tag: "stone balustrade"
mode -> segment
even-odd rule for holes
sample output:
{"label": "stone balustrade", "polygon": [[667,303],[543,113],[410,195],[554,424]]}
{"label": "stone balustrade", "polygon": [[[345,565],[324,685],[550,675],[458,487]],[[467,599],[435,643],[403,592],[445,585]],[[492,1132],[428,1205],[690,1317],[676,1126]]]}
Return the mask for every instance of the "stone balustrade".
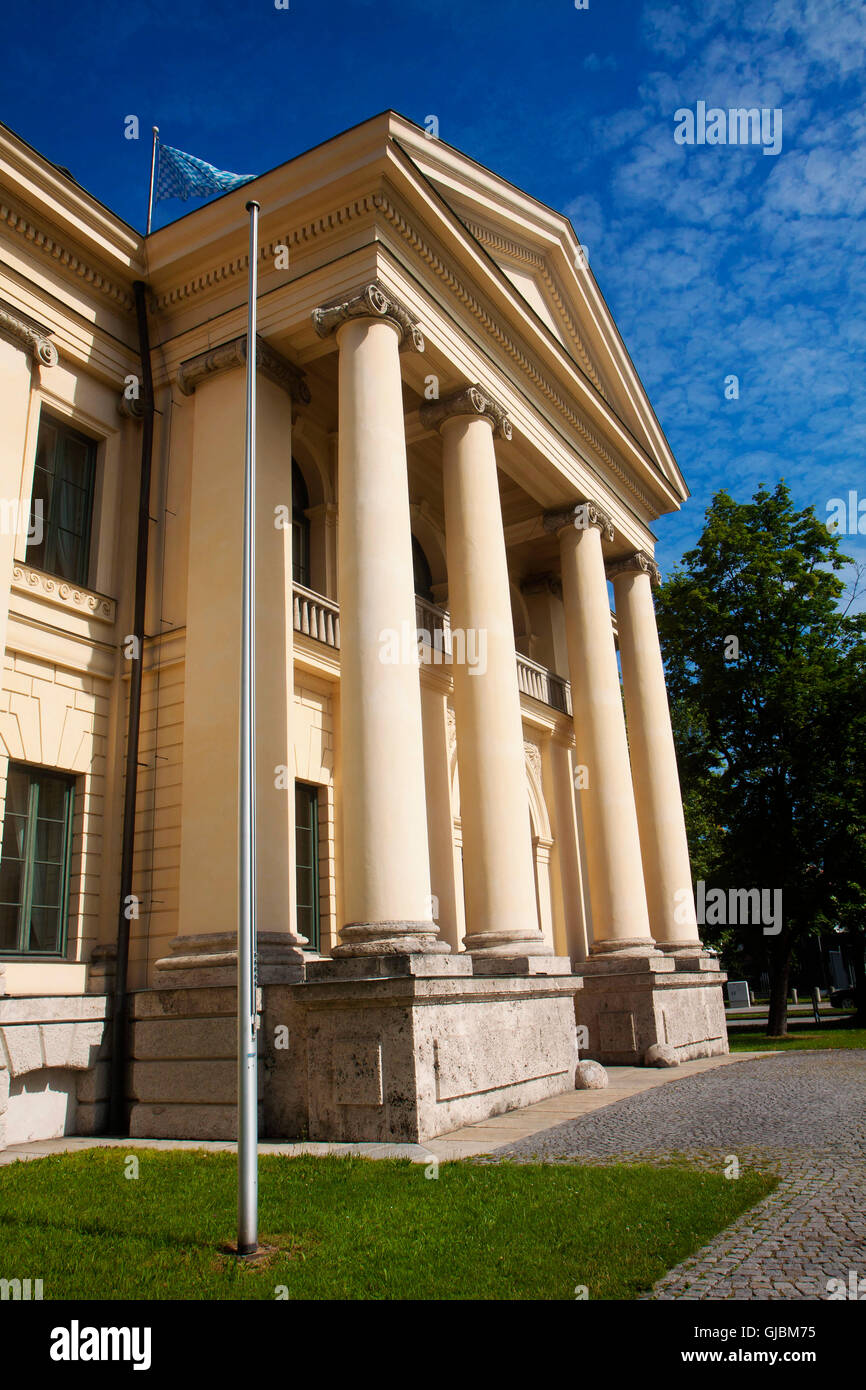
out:
{"label": "stone balustrade", "polygon": [[[340,609],[336,602],[295,583],[293,603],[294,630],[336,649],[340,647]],[[518,687],[522,693],[568,715],[572,713],[569,682],[540,664],[516,652]],[[437,651],[441,651],[446,665],[452,654],[452,645],[449,612],[417,596],[415,600],[416,623],[418,631],[427,635],[430,645]]]}

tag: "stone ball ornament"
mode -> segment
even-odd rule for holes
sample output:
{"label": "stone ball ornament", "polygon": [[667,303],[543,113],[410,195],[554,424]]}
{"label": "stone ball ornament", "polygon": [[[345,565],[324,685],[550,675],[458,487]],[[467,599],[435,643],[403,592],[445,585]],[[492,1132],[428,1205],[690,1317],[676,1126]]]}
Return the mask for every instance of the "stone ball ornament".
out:
{"label": "stone ball ornament", "polygon": [[577,1063],[575,1082],[575,1089],[581,1089],[598,1090],[607,1088],[609,1083],[607,1071],[600,1063],[590,1060],[582,1060]]}

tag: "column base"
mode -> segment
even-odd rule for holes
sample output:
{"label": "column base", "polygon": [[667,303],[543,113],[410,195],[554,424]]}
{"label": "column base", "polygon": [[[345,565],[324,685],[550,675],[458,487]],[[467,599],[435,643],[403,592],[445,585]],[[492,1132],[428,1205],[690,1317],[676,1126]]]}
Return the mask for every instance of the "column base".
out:
{"label": "column base", "polygon": [[511,958],[552,957],[551,947],[539,932],[521,938],[504,932],[489,931],[468,934],[464,939],[463,950],[477,959],[495,957]]}
{"label": "column base", "polygon": [[583,1055],[608,1065],[643,1065],[649,1048],[659,1043],[673,1049],[677,1062],[728,1053],[722,986],[727,977],[719,972],[717,960],[709,969],[694,968],[696,961],[657,952],[652,955],[634,956],[618,954],[605,957],[596,955],[574,967],[584,987],[577,1001],[577,1021],[587,1029],[588,1041],[582,1049]]}
{"label": "column base", "polygon": [[307,980],[292,991],[306,1018],[309,1136],[315,1140],[423,1142],[446,1131],[573,1089],[577,1059],[573,996],[582,984],[571,974],[504,976],[478,973],[471,958],[410,955],[371,960],[365,976],[360,960],[319,961],[312,965]]}
{"label": "column base", "polygon": [[436,924],[432,921],[407,921],[355,922],[345,925],[340,932],[340,944],[333,951],[333,958],[339,959],[359,957],[401,955],[418,953],[448,955],[451,949],[448,943],[440,939]]}
{"label": "column base", "polygon": [[[237,986],[237,933],[219,932],[176,937],[172,942],[169,955],[156,961],[154,971],[154,987],[187,989],[212,986]],[[290,932],[264,932],[257,933],[257,981],[259,985],[294,980],[302,976],[305,962],[304,946],[306,939]]]}
{"label": "column base", "polygon": [[638,957],[649,957],[658,954],[658,947],[654,941],[645,937],[640,937],[629,939],[605,939],[594,941],[590,947],[590,958],[597,956],[608,957],[612,955]]}

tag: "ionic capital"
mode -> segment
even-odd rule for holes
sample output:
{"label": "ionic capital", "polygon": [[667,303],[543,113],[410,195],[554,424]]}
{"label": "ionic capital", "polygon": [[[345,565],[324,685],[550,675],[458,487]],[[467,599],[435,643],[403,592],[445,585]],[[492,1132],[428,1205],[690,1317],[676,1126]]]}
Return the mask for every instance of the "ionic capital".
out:
{"label": "ionic capital", "polygon": [[614,529],[612,519],[606,512],[591,502],[581,502],[573,506],[546,513],[544,517],[544,531],[557,533],[571,526],[578,530],[586,530],[592,527],[598,528],[610,543],[614,538]]}
{"label": "ionic capital", "polygon": [[658,585],[661,581],[661,576],[659,568],[654,559],[647,551],[637,551],[632,554],[623,558],[612,562],[606,566],[606,577],[611,580],[621,573],[635,572],[648,574],[652,585]]}
{"label": "ionic capital", "polygon": [[349,299],[336,301],[312,310],[312,321],[317,334],[325,339],[346,321],[355,318],[388,319],[397,326],[401,334],[401,350],[424,351],[424,339],[416,319],[403,304],[377,282],[372,282]]}
{"label": "ionic capital", "polygon": [[[197,386],[208,377],[217,373],[247,365],[247,335],[242,335],[181,363],[176,378],[179,389],[186,397],[194,394]],[[294,402],[307,405],[312,398],[303,372],[273,349],[261,337],[256,338],[256,369],[288,393]]]}
{"label": "ionic capital", "polygon": [[512,424],[504,408],[477,383],[461,389],[442,399],[423,403],[418,413],[423,427],[439,429],[447,419],[463,416],[483,416],[491,422],[494,435],[510,440],[512,436]]}
{"label": "ionic capital", "polygon": [[56,366],[59,360],[59,354],[56,345],[48,338],[48,330],[20,313],[4,301],[0,301],[0,331],[23,347],[31,358],[41,365],[48,366]]}

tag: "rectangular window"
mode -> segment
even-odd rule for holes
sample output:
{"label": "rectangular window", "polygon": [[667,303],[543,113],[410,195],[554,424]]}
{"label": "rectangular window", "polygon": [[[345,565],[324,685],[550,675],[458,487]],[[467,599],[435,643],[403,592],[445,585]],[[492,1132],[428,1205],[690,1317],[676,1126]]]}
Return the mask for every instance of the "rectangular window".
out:
{"label": "rectangular window", "polygon": [[295,788],[296,891],[297,905],[297,932],[308,939],[307,950],[319,952],[320,946],[318,799],[318,790],[316,786],[296,781]]}
{"label": "rectangular window", "polygon": [[26,558],[28,564],[75,584],[88,584],[96,452],[96,443],[52,417],[44,415],[40,418],[31,504],[30,529],[35,538],[28,543]]}
{"label": "rectangular window", "polygon": [[65,943],[72,830],[74,779],[66,775],[9,763],[0,866],[0,952],[59,956],[64,953]]}

